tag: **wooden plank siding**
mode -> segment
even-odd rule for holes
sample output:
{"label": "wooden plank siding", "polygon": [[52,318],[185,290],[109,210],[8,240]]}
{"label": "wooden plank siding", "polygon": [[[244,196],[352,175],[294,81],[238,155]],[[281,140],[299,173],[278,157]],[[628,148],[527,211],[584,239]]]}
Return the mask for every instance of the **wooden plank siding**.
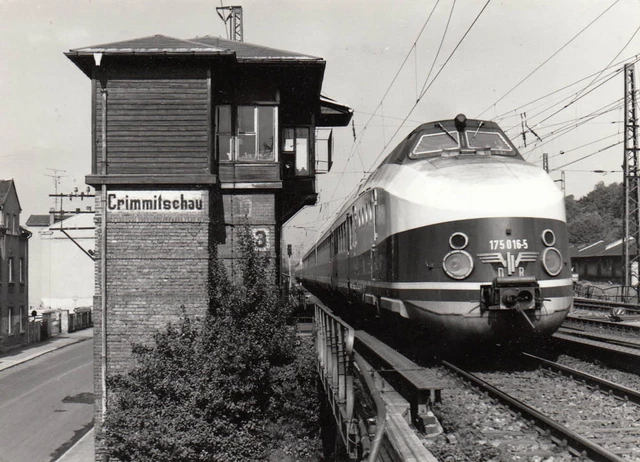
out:
{"label": "wooden plank siding", "polygon": [[241,182],[252,182],[257,181],[261,182],[270,181],[280,181],[280,163],[240,163],[220,162],[219,167],[219,179],[221,183],[234,181]]}
{"label": "wooden plank siding", "polygon": [[[201,174],[212,173],[210,132],[209,85],[207,78],[193,79],[112,79],[107,83],[107,175],[127,174]],[[95,152],[101,152],[102,136],[102,99],[100,95],[100,85],[95,85],[95,98],[96,102],[94,140]],[[94,172],[102,172],[101,156],[97,155],[95,161]]]}

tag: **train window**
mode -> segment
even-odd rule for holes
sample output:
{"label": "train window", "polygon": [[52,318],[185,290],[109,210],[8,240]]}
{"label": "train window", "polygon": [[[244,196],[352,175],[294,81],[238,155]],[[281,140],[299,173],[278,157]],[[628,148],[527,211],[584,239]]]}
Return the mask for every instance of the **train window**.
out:
{"label": "train window", "polygon": [[411,158],[419,158],[431,154],[439,153],[446,149],[459,149],[460,147],[459,135],[457,131],[449,131],[449,132],[426,134],[421,136],[419,140],[410,155]]}
{"label": "train window", "polygon": [[465,132],[465,134],[468,146],[473,149],[489,149],[492,154],[505,155],[516,155],[509,144],[499,132],[481,131],[476,131],[470,130]]}

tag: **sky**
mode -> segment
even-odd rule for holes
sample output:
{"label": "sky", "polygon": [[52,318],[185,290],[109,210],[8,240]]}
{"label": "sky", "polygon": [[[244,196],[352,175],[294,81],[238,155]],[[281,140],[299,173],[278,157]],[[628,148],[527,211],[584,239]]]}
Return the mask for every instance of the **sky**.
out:
{"label": "sky", "polygon": [[[335,129],[334,165],[331,173],[318,177],[319,205],[301,211],[286,227],[285,238],[299,248],[311,241],[366,173],[416,126],[427,121],[453,118],[457,114],[497,121],[529,161],[542,165],[542,153],[548,153],[551,178],[559,181],[564,170],[566,194],[582,197],[598,182],[621,182],[624,83],[621,64],[640,56],[640,0],[400,0],[393,2],[378,0],[237,0],[243,6],[245,42],[322,57],[327,61],[322,93],[354,109],[353,126]],[[214,10],[222,1],[186,0],[0,0],[0,139],[1,179],[14,178],[23,210],[23,225],[29,215],[46,213],[52,205],[55,175],[59,175],[58,193],[85,189],[84,178],[90,171],[90,80],[62,54],[71,49],[158,34],[181,38],[208,35],[226,37],[226,29]]]}

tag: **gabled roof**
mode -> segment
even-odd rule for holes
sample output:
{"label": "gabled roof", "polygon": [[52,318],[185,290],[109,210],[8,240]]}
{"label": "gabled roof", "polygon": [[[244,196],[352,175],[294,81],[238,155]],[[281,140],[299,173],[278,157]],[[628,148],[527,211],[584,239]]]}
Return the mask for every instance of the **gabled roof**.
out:
{"label": "gabled roof", "polygon": [[205,45],[224,48],[235,54],[236,58],[238,62],[247,61],[322,61],[322,58],[263,46],[244,42],[228,40],[217,37],[209,36],[191,38],[189,41],[200,43]]}
{"label": "gabled roof", "polygon": [[26,222],[26,226],[37,227],[44,227],[49,226],[50,222],[50,215],[48,214],[46,215],[31,215]]}
{"label": "gabled roof", "polygon": [[0,180],[0,206],[4,205],[5,202],[9,192],[13,183],[13,180]]}
{"label": "gabled roof", "polygon": [[96,45],[71,50],[66,54],[67,56],[99,53],[108,54],[178,54],[184,53],[191,54],[212,54],[216,55],[225,54],[233,54],[228,48],[208,45],[201,43],[160,35],[153,35],[155,36],[143,37],[122,41]]}
{"label": "gabled roof", "polygon": [[20,205],[15,186],[13,179],[6,180],[0,180],[0,207],[4,206],[7,198],[12,188],[13,188],[14,192],[16,196],[16,200],[18,204],[18,210],[22,210]]}
{"label": "gabled roof", "polygon": [[[573,246],[570,250],[572,260],[573,259],[594,257],[615,256],[621,256],[623,252],[623,239],[619,239],[612,241],[606,241],[600,240],[577,248]],[[630,243],[634,241],[633,236],[629,240]]]}
{"label": "gabled roof", "polygon": [[218,57],[228,57],[242,63],[267,63],[290,62],[324,63],[323,59],[318,57],[286,51],[249,43],[229,40],[208,36],[185,40],[161,35],[155,35],[116,42],[96,45],[69,50],[65,55],[72,61],[90,78],[95,59],[101,59],[105,56],[201,57],[205,58]]}

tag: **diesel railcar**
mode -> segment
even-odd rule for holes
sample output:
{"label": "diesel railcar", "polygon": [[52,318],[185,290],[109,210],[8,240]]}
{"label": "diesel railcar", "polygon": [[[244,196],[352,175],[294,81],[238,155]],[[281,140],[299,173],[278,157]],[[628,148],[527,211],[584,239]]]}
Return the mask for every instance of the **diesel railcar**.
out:
{"label": "diesel railcar", "polygon": [[536,335],[549,336],[560,326],[574,302],[563,195],[544,170],[525,161],[516,148],[495,122],[468,119],[462,114],[453,119],[421,124],[404,139],[345,203],[334,221],[302,259],[296,271],[297,280],[321,297],[343,297],[352,308],[358,305],[376,312],[393,312],[438,334],[461,340],[502,342]]}

